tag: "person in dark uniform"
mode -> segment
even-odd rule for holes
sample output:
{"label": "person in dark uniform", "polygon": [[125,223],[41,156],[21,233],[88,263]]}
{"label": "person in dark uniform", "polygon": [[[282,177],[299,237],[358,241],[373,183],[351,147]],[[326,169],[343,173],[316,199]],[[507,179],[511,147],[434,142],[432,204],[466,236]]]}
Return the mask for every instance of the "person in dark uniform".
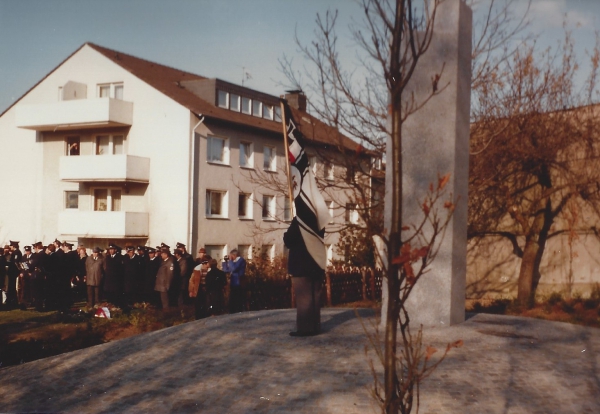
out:
{"label": "person in dark uniform", "polygon": [[185,244],[178,242],[176,244],[176,248],[181,250],[183,253],[183,255],[182,255],[184,259],[188,260],[188,264],[190,264],[192,266],[196,266],[192,263],[194,263],[194,259],[190,253],[188,252]]}
{"label": "person in dark uniform", "polygon": [[62,259],[62,266],[59,275],[59,290],[60,294],[59,299],[59,308],[63,310],[68,310],[73,303],[73,296],[77,293],[81,294],[82,288],[76,277],[79,261],[77,252],[73,250],[73,244],[66,242],[61,243]]}
{"label": "person in dark uniform", "polygon": [[45,249],[42,242],[35,242],[32,247],[34,251],[30,259],[31,262],[30,269],[32,277],[32,303],[35,307],[37,311],[44,311],[47,294],[46,289],[46,274],[45,270],[46,264],[46,258]]}
{"label": "person in dark uniform", "polygon": [[143,277],[141,261],[139,256],[135,254],[135,250],[134,246],[128,246],[126,249],[126,254],[123,258],[124,289],[125,299],[128,306],[131,306],[138,301],[140,295]]}
{"label": "person in dark uniform", "polygon": [[107,300],[111,303],[117,306],[122,306],[123,302],[122,298],[123,292],[123,256],[117,252],[121,248],[114,244],[110,244],[108,247],[108,253],[105,258],[104,263],[104,290]]}
{"label": "person in dark uniform", "polygon": [[206,283],[206,277],[209,267],[209,261],[212,258],[208,255],[205,255],[203,261],[193,269],[193,273],[190,279],[189,290],[189,294],[191,297],[195,297],[194,303],[195,307],[195,319],[197,320],[208,316],[208,307]]}
{"label": "person in dark uniform", "polygon": [[292,277],[292,281],[296,300],[297,316],[297,330],[289,333],[292,336],[310,336],[320,334],[320,313],[321,293],[324,276],[324,271],[312,257],[307,249],[302,236],[296,216],[287,231],[284,234],[284,244],[289,249],[288,266],[288,272]]}
{"label": "person in dark uniform", "polygon": [[179,249],[175,249],[174,255],[179,268],[180,282],[180,286],[177,305],[181,307],[190,303],[189,290],[188,292],[189,285],[189,281],[192,274],[194,265],[193,260],[186,258],[183,250]]}
{"label": "person in dark uniform", "polygon": [[155,248],[149,247],[147,250],[147,257],[144,270],[144,279],[143,286],[144,300],[149,303],[153,305],[158,306],[160,301],[157,296],[157,292],[154,290],[156,282],[156,277],[161,261],[161,259],[157,256]]}
{"label": "person in dark uniform", "polygon": [[18,307],[17,286],[17,281],[20,271],[18,265],[21,261],[22,257],[22,253],[19,248],[19,241],[9,241],[9,255],[5,256],[7,260],[5,264],[7,285],[6,286],[6,302],[7,308],[12,309]]}
{"label": "person in dark uniform", "polygon": [[206,295],[206,307],[209,315],[219,315],[225,312],[224,289],[227,284],[227,278],[226,273],[217,268],[217,261],[214,259],[209,259],[207,272],[205,277]]}
{"label": "person in dark uniform", "polygon": [[45,271],[46,279],[45,306],[47,310],[58,310],[61,302],[61,285],[60,280],[62,268],[62,258],[56,252],[56,247],[54,243],[48,245],[46,248]]}
{"label": "person in dark uniform", "polygon": [[32,290],[31,265],[33,253],[31,246],[24,246],[24,254],[21,260],[21,267],[18,282],[18,300],[20,308],[24,311],[32,302]]}
{"label": "person in dark uniform", "polygon": [[0,256],[0,308],[5,309],[7,305],[4,304],[4,296],[6,293],[8,282],[7,269],[8,271],[8,261],[10,258],[10,245],[5,245]]}
{"label": "person in dark uniform", "polygon": [[86,274],[87,276],[86,262],[88,257],[86,249],[84,245],[79,245],[76,251],[77,253],[77,258],[76,277],[77,283],[82,285],[81,299],[84,295],[87,299],[87,279]]}

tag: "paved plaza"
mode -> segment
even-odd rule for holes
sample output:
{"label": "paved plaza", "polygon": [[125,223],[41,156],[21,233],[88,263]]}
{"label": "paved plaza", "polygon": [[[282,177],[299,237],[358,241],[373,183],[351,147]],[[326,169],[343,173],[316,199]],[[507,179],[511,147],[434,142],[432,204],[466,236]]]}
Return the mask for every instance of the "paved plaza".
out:
{"label": "paved plaza", "polygon": [[[287,333],[294,328],[295,310],[271,310],[214,317],[0,370],[0,412],[133,413],[377,413],[377,408],[369,394],[373,381],[368,362],[374,353],[365,354],[366,337],[360,322],[352,309],[323,309],[322,318],[323,334],[315,337],[293,338]],[[462,339],[465,346],[451,351],[450,355],[422,386],[420,413],[600,413],[600,330],[567,324],[517,317],[477,314],[458,326],[425,330],[424,343],[442,349],[446,343]],[[374,315],[373,310],[360,310],[361,318],[368,326]]]}

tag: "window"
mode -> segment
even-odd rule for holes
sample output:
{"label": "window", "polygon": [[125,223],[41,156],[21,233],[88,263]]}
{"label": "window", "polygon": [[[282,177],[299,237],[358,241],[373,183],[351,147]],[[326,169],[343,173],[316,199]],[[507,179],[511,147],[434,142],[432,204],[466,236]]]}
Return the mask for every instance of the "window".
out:
{"label": "window", "polygon": [[112,211],[121,211],[121,191],[119,190],[110,190],[111,210]]}
{"label": "window", "polygon": [[244,258],[247,259],[251,259],[251,245],[248,245],[240,244],[237,249],[239,253],[239,256]]}
{"label": "window", "polygon": [[330,181],[334,179],[334,168],[333,164],[327,161],[324,163],[323,170],[323,178]]}
{"label": "window", "polygon": [[99,88],[99,97],[102,98],[106,98],[110,97],[110,85],[100,85]]}
{"label": "window", "polygon": [[123,98],[124,88],[123,83],[111,83],[107,84],[102,84],[98,85],[98,98],[112,98],[122,100]]}
{"label": "window", "polygon": [[378,157],[371,157],[371,167],[374,169],[381,170],[382,168],[382,159]]}
{"label": "window", "polygon": [[226,251],[226,246],[224,245],[205,245],[206,253],[208,255],[209,255],[218,262],[222,261],[221,260],[227,252]]}
{"label": "window", "polygon": [[330,218],[329,223],[333,223],[334,219],[334,202],[332,201],[326,201],[326,205],[327,205]]}
{"label": "window", "polygon": [[238,218],[252,219],[252,208],[251,195],[246,193],[239,193],[238,200]]}
{"label": "window", "polygon": [[353,165],[348,165],[346,168],[345,181],[348,183],[354,183],[355,181],[356,174],[355,171],[355,166]]}
{"label": "window", "polygon": [[273,196],[267,195],[263,195],[262,210],[262,217],[263,219],[272,220],[275,218],[275,197]]}
{"label": "window", "polygon": [[292,215],[290,199],[289,197],[284,197],[284,221],[291,221],[292,219]]}
{"label": "window", "polygon": [[96,137],[96,155],[124,154],[124,135],[102,135]]}
{"label": "window", "polygon": [[273,120],[273,106],[263,104],[263,118]]}
{"label": "window", "polygon": [[229,162],[229,155],[228,140],[223,138],[213,137],[208,136],[207,141],[207,153],[208,161],[217,163],[228,164]]}
{"label": "window", "polygon": [[96,137],[96,155],[124,154],[123,145],[123,135],[100,135]]}
{"label": "window", "polygon": [[217,103],[219,107],[225,108],[229,108],[229,94],[226,92],[219,90],[218,93],[218,101]]}
{"label": "window", "polygon": [[329,244],[327,244],[326,246],[325,244],[326,251],[327,265],[331,265],[332,264],[333,256],[333,245]]}
{"label": "window", "polygon": [[252,112],[252,103],[251,99],[244,97],[242,97],[242,101],[241,110],[242,113],[250,115]]}
{"label": "window", "polygon": [[121,84],[114,86],[114,98],[119,100],[123,100],[123,85]]}
{"label": "window", "polygon": [[112,137],[113,141],[113,154],[123,154],[123,136],[114,136]]}
{"label": "window", "polygon": [[265,146],[264,149],[264,153],[263,166],[264,170],[270,171],[274,171],[276,170],[276,166],[275,147]]}
{"label": "window", "polygon": [[94,189],[93,193],[94,195],[94,211],[121,211],[121,189],[104,189]]}
{"label": "window", "polygon": [[78,209],[78,191],[65,191],[65,208],[68,209]]}
{"label": "window", "polygon": [[355,204],[349,203],[347,205],[346,203],[345,219],[346,223],[351,224],[358,224],[358,214],[357,207]]}
{"label": "window", "polygon": [[260,256],[264,259],[273,260],[274,256],[274,246],[269,244],[266,244],[261,246]]}
{"label": "window", "polygon": [[274,109],[274,120],[278,122],[280,122],[282,121],[281,114],[281,107],[279,106],[275,106]]}
{"label": "window", "polygon": [[109,154],[109,136],[98,136],[96,139],[96,155],[105,155]]}
{"label": "window", "polygon": [[227,216],[226,192],[220,191],[210,190],[206,190],[206,217],[217,217],[226,218]]}
{"label": "window", "polygon": [[67,137],[66,142],[66,155],[69,156],[79,156],[80,154],[80,137]]}
{"label": "window", "polygon": [[254,116],[261,117],[262,115],[262,103],[259,101],[253,100],[252,103],[252,115]]}
{"label": "window", "polygon": [[230,109],[233,111],[239,112],[240,110],[240,96],[235,94],[230,94]]}
{"label": "window", "polygon": [[239,163],[240,167],[251,168],[253,167],[253,154],[252,143],[248,142],[240,142],[239,153]]}

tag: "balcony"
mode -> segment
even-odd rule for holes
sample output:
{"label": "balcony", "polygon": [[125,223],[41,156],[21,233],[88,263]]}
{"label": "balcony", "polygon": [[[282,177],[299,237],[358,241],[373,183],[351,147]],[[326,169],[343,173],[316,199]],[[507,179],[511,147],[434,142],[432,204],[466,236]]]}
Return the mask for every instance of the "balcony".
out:
{"label": "balcony", "polygon": [[59,163],[59,176],[61,180],[73,182],[129,182],[148,183],[150,172],[150,158],[120,154],[118,155],[99,155],[77,156],[61,156]]}
{"label": "balcony", "polygon": [[58,228],[59,233],[66,237],[69,236],[91,238],[115,238],[148,237],[149,233],[149,213],[114,211],[109,212],[101,211],[83,211],[74,209],[64,211],[59,213]]}
{"label": "balcony", "polygon": [[105,127],[126,126],[131,126],[133,121],[133,103],[111,98],[96,98],[94,99],[79,99],[42,104],[18,105],[16,109],[16,123],[17,127],[39,131],[49,131]]}

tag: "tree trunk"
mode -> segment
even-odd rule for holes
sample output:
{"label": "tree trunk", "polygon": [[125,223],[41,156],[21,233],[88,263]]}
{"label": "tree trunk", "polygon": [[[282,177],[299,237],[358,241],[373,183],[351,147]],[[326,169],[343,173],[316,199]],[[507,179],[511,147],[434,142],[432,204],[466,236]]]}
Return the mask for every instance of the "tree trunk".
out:
{"label": "tree trunk", "polygon": [[546,200],[545,207],[541,210],[537,214],[527,236],[520,269],[518,281],[518,294],[517,298],[518,302],[521,306],[533,306],[535,295],[538,284],[541,277],[540,268],[541,261],[545,248],[550,227],[552,224],[552,217],[551,204],[550,200]]}
{"label": "tree trunk", "polygon": [[518,294],[517,298],[518,302],[521,306],[529,306],[531,303],[533,283],[535,268],[535,260],[538,254],[539,248],[536,235],[533,237],[529,237],[526,242],[521,263],[518,281]]}

